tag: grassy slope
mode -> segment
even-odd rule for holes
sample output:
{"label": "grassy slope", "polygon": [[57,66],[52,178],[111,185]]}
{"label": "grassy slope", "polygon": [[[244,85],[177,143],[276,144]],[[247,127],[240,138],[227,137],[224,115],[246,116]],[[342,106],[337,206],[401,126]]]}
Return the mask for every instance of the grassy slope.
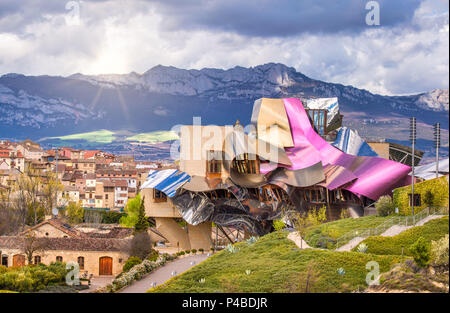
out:
{"label": "grassy slope", "polygon": [[[377,227],[391,217],[365,216],[367,217],[356,218],[350,218],[342,219],[335,221],[319,225],[310,229],[306,237],[306,241],[312,246],[316,246],[321,237],[328,237],[335,240],[341,236],[352,230],[360,228],[368,228]],[[330,248],[334,248],[332,245]]]}
{"label": "grassy slope", "polygon": [[[392,265],[399,262],[400,258],[396,256],[380,256],[351,252],[340,252],[310,249],[299,251],[294,243],[286,238],[288,233],[282,230],[260,238],[257,242],[249,246],[244,242],[235,245],[241,249],[234,254],[223,250],[197,266],[178,276],[171,279],[163,285],[149,290],[149,292],[282,292],[296,291],[300,293],[303,289],[290,289],[294,282],[302,282],[301,276],[305,274],[308,263],[312,264],[318,275],[318,280],[314,285],[312,292],[341,292],[344,284],[346,290],[353,290],[366,287],[365,278],[368,272],[365,267],[366,263],[373,260],[379,262],[381,272],[388,271]],[[336,270],[341,267],[347,272],[343,275],[339,275]],[[251,275],[246,275],[245,270],[251,270]],[[199,283],[200,278],[205,278],[205,283]]]}
{"label": "grassy slope", "polygon": [[104,143],[110,143],[115,140],[114,132],[107,130],[98,130],[100,131],[87,132],[85,133],[73,134],[65,136],[53,137],[49,137],[49,139],[71,140],[86,140],[87,142]]}
{"label": "grassy slope", "polygon": [[376,236],[367,238],[363,241],[368,247],[368,253],[373,253],[379,255],[394,255],[392,254],[401,255],[403,246],[405,255],[410,255],[409,248],[420,236],[424,237],[429,242],[439,239],[449,233],[449,217],[446,216],[442,218],[431,220],[422,226],[414,227],[395,236],[391,237],[386,237]]}
{"label": "grassy slope", "polygon": [[179,139],[178,135],[175,132],[171,131],[157,131],[153,132],[145,133],[140,133],[133,136],[129,137],[126,138],[127,141],[134,141],[151,143],[155,143]]}

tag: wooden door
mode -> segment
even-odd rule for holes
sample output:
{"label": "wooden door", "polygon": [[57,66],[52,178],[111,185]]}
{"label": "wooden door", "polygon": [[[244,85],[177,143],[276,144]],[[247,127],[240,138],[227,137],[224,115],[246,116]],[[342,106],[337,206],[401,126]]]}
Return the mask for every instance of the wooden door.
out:
{"label": "wooden door", "polygon": [[110,257],[100,257],[99,262],[99,275],[112,275],[112,258]]}
{"label": "wooden door", "polygon": [[25,264],[25,256],[23,255],[14,255],[13,258],[13,267],[17,267],[24,266]]}

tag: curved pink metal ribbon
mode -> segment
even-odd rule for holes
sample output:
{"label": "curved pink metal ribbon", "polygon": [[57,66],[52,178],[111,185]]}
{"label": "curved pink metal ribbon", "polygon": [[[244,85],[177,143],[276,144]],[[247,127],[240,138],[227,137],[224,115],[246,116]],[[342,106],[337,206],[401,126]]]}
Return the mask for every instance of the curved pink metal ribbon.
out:
{"label": "curved pink metal ribbon", "polygon": [[[349,155],[332,146],[316,133],[312,127],[310,121],[301,101],[295,98],[285,98],[283,99],[291,130],[294,143],[294,147],[285,149],[292,162],[292,166],[288,167],[281,164],[278,166],[283,166],[293,170],[305,168],[322,161],[323,166],[330,165],[339,165],[349,170],[340,175],[340,182],[348,182],[354,179],[354,182],[344,188],[358,195],[363,195],[374,200],[378,199],[382,195],[389,194],[395,188],[406,185],[409,181],[408,174],[411,170],[410,167],[394,161],[388,160],[378,157],[365,157]],[[333,183],[334,188],[339,187],[339,184]]]}

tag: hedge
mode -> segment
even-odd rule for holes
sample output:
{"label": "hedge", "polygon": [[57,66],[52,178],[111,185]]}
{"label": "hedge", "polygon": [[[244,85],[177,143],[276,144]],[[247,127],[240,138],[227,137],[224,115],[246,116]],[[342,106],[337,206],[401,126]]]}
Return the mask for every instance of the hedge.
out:
{"label": "hedge", "polygon": [[[437,178],[418,183],[414,185],[414,194],[421,194],[421,206],[415,208],[415,213],[419,212],[427,206],[424,201],[426,192],[430,190],[433,195],[433,200],[432,207],[449,207],[449,182],[447,176]],[[408,196],[411,192],[411,186],[403,186],[405,187],[397,188],[393,192],[394,207],[399,207],[399,213],[403,215],[411,215],[411,208],[409,205],[409,196]]]}
{"label": "hedge", "polygon": [[[422,226],[417,226],[409,229],[395,236],[391,237],[374,236],[361,241],[368,246],[367,253],[382,255],[401,255],[403,250],[403,254],[411,257],[411,253],[408,248],[417,241],[419,237],[423,237],[431,247],[431,241],[437,240],[449,233],[449,217],[447,216],[441,218],[432,220],[426,223]],[[357,246],[352,250],[357,252]]]}

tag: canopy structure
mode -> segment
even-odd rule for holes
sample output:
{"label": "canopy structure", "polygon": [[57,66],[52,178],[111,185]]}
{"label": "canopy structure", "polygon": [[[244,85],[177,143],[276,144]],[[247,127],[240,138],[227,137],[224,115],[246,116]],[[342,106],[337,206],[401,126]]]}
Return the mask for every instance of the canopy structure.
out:
{"label": "canopy structure", "polygon": [[175,169],[169,169],[165,170],[158,171],[154,170],[150,170],[146,180],[141,187],[141,189],[149,188],[153,188],[161,191],[165,193],[169,197],[173,197],[178,189],[184,184],[190,180],[191,176],[186,173],[179,171]]}
{"label": "canopy structure", "polygon": [[341,127],[338,131],[336,139],[332,145],[345,153],[357,156],[374,156],[374,157],[378,156],[366,142],[359,136],[358,132],[347,127]]}
{"label": "canopy structure", "polygon": [[[417,177],[427,180],[431,179],[436,178],[436,162],[431,163],[415,167],[414,170],[414,176]],[[449,158],[444,159],[439,161],[438,176],[439,177],[449,174]],[[412,175],[412,172],[409,174]]]}

